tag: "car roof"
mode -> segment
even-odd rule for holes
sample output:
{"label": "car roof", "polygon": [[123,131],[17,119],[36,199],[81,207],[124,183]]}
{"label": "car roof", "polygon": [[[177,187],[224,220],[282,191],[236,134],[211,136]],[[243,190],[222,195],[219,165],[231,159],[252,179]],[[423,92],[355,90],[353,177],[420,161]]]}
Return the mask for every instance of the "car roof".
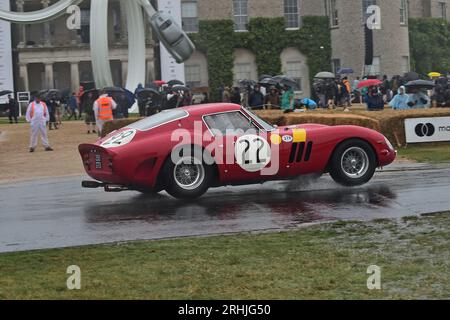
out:
{"label": "car roof", "polygon": [[191,116],[200,116],[217,113],[223,112],[238,111],[242,108],[240,105],[229,103],[213,103],[209,104],[206,104],[196,105],[179,108],[180,109],[186,110]]}

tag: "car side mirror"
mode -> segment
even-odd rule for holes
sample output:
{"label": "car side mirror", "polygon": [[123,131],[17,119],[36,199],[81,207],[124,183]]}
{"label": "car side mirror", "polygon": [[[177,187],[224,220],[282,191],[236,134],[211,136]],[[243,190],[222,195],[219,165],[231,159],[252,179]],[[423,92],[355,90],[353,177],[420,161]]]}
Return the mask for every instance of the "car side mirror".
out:
{"label": "car side mirror", "polygon": [[184,31],[169,15],[162,12],[156,12],[150,19],[150,24],[152,28],[155,32],[158,38],[171,55],[174,57],[177,63],[181,63],[187,60],[191,56],[195,49],[195,46]]}

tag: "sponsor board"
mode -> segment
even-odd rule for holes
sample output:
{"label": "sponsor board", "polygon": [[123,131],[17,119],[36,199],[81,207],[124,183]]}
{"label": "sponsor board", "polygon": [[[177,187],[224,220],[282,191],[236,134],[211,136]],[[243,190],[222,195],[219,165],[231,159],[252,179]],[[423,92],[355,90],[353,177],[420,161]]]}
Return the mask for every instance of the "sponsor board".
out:
{"label": "sponsor board", "polygon": [[[173,57],[163,45],[160,46],[161,74],[161,80],[168,82],[171,80],[179,80],[185,82],[185,78],[184,63],[178,64]],[[158,0],[158,10],[170,15],[177,24],[181,26],[182,25],[181,10],[181,0],[173,0],[169,1],[165,0]]]}
{"label": "sponsor board", "polygon": [[[11,24],[8,22],[0,20],[0,91],[5,90],[9,90],[14,91],[13,71],[12,64],[12,54],[11,31]],[[9,11],[10,9],[10,0],[0,0],[0,10]],[[1,99],[0,104],[4,103],[8,103],[8,97],[4,95]]]}
{"label": "sponsor board", "polygon": [[438,117],[434,118],[426,118],[406,119],[405,123],[406,143],[418,143],[433,142],[450,141],[450,117]]}

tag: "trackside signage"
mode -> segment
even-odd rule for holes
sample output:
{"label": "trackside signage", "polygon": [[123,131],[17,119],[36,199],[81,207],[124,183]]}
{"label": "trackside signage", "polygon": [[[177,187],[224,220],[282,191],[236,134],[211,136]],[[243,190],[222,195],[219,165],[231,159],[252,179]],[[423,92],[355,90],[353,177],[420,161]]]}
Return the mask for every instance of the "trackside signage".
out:
{"label": "trackside signage", "polygon": [[450,141],[450,117],[438,117],[434,118],[425,118],[407,119],[405,120],[406,142],[409,143],[439,142],[442,141]]}

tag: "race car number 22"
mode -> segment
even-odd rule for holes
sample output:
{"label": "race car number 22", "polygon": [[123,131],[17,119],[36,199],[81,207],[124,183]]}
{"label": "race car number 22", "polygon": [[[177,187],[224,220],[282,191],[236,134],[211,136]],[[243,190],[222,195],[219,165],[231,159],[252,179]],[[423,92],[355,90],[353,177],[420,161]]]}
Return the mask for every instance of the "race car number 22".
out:
{"label": "race car number 22", "polygon": [[255,172],[259,171],[264,168],[268,165],[271,159],[271,149],[269,144],[266,139],[256,135],[246,135],[239,138],[236,143],[235,149],[236,161],[239,166],[248,172]]}
{"label": "race car number 22", "polygon": [[107,148],[111,148],[123,146],[131,142],[136,134],[136,130],[134,129],[129,129],[131,130],[126,130],[110,138],[101,144],[101,147]]}

